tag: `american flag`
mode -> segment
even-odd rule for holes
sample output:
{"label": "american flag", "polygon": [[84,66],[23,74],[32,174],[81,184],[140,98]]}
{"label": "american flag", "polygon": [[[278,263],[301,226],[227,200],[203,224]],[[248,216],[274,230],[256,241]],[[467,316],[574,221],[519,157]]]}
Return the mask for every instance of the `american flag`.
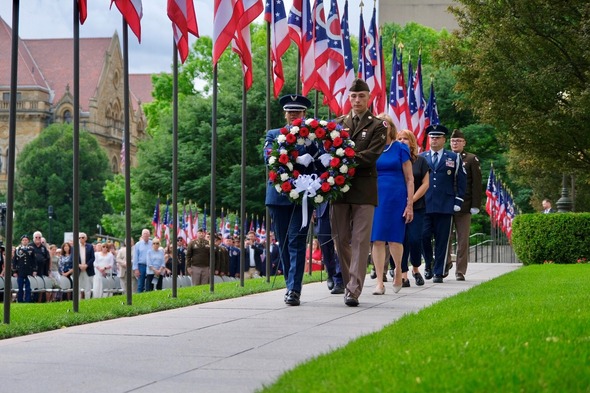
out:
{"label": "american flag", "polygon": [[[430,125],[440,124],[439,118],[434,87],[433,79],[431,78],[430,90],[429,99],[424,111],[425,124],[424,125],[425,129]],[[423,145],[424,150],[429,150],[429,138],[424,137],[427,144]]]}
{"label": "american flag", "polygon": [[199,36],[196,16],[195,14],[193,0],[168,0],[167,10],[167,14],[172,23],[174,37],[181,62],[184,63],[189,54],[188,34],[190,33],[197,37]]}
{"label": "american flag", "polygon": [[402,56],[400,52],[399,61],[396,57],[396,48],[394,43],[393,47],[392,70],[392,77],[390,87],[390,102],[388,114],[392,117],[397,130],[401,130],[408,129],[408,103],[407,103],[405,86],[402,63]]}
{"label": "american flag", "polygon": [[329,57],[329,42],[323,0],[316,0],[313,9],[313,21],[315,65],[315,74],[316,74],[314,87],[319,91],[321,91],[328,100],[330,100],[332,96],[330,88],[329,77],[327,65]]}
{"label": "american flag", "polygon": [[143,15],[142,6],[142,0],[111,0],[111,8],[113,3],[114,3],[119,10],[123,16],[129,27],[137,37],[139,42],[141,42],[141,20]]}
{"label": "american flag", "polygon": [[365,75],[366,71],[365,69],[367,62],[366,55],[366,51],[365,51],[367,44],[366,32],[364,26],[364,22],[362,12],[359,17],[359,27],[358,50],[358,57],[357,55],[358,64],[357,77],[361,79],[365,80]]}
{"label": "american flag", "polygon": [[237,21],[240,15],[233,10],[235,9],[237,0],[214,0],[213,43],[213,63],[215,66],[221,56],[234,37],[237,27]]}
{"label": "american flag", "polygon": [[408,129],[412,131],[418,139],[419,116],[418,107],[415,94],[414,87],[414,77],[411,58],[408,63],[408,73],[407,94],[408,102],[409,120]]}
{"label": "american flag", "polygon": [[494,210],[495,203],[497,199],[496,188],[496,183],[494,171],[493,166],[490,169],[490,171],[487,183],[486,192],[487,199],[486,202],[486,211],[491,218],[492,216],[492,221],[495,214],[495,208]]}
{"label": "american flag", "polygon": [[301,80],[303,85],[302,90],[304,96],[312,89],[315,84],[315,60],[313,39],[313,22],[311,16],[311,10],[309,0],[294,0],[288,19],[289,31],[289,37],[298,45],[301,61]]}
{"label": "american flag", "polygon": [[158,198],[155,206],[153,214],[152,223],[156,237],[160,238],[161,236],[161,228],[159,224],[160,220],[160,199]]}
{"label": "american flag", "polygon": [[349,113],[351,109],[351,105],[348,96],[348,91],[352,84],[355,78],[355,74],[350,40],[350,36],[348,20],[348,0],[345,1],[345,2],[341,24],[342,38],[345,71],[344,72],[345,88],[341,100],[342,113]]}
{"label": "american flag", "polygon": [[170,237],[170,226],[172,225],[171,220],[169,209],[169,205],[170,201],[168,199],[166,202],[166,206],[162,225],[160,225],[164,228],[164,232],[167,245],[168,244]]}
{"label": "american flag", "polygon": [[238,54],[241,59],[244,78],[244,83],[247,91],[252,85],[253,78],[252,75],[252,58],[250,32],[250,24],[262,13],[263,7],[261,0],[237,0],[235,13],[239,14],[237,21],[237,26],[234,38],[232,42],[232,48],[234,52]]}
{"label": "american flag", "polygon": [[387,108],[386,83],[386,78],[384,61],[382,40],[382,36],[379,34],[378,60],[378,64],[375,68],[375,76],[376,80],[378,80],[381,87],[380,89],[381,93],[377,96],[374,105],[375,109],[375,113],[381,113],[386,112]]}
{"label": "american flag", "polygon": [[288,33],[288,26],[285,8],[282,0],[267,0],[265,10],[265,20],[270,24],[271,38],[271,60],[273,64],[273,73],[274,95],[277,99],[284,84],[284,76],[282,64],[282,57],[290,45],[290,41]]}
{"label": "american flag", "polygon": [[[379,37],[376,19],[376,8],[374,7],[368,33],[366,36],[366,53],[365,55],[367,63],[365,71],[365,79],[371,90],[369,105],[374,104],[378,97],[383,96],[379,79],[381,75],[379,53],[380,53],[379,44]],[[377,108],[375,113],[380,113]]]}
{"label": "american flag", "polygon": [[83,25],[87,17],[87,0],[79,0],[77,1],[78,5],[79,17],[79,23]]}
{"label": "american flag", "polygon": [[233,231],[234,236],[238,236],[240,235],[239,222],[239,218],[237,214],[236,213],[234,228],[234,233]]}
{"label": "american flag", "polygon": [[186,221],[187,225],[186,232],[186,239],[185,239],[188,243],[193,237],[193,218],[192,207],[190,204],[190,200],[189,202],[189,209],[188,216]]}
{"label": "american flag", "polygon": [[418,146],[422,147],[424,142],[425,134],[425,100],[423,90],[422,76],[421,55],[421,49],[419,55],[417,66],[414,78],[414,93],[418,108],[418,127],[414,126],[414,131],[417,137]]}
{"label": "american flag", "polygon": [[345,66],[343,46],[343,41],[337,0],[331,0],[331,7],[327,22],[328,27],[327,32],[329,40],[328,49],[329,53],[328,68],[329,81],[331,94],[331,99],[327,102],[324,98],[324,102],[328,104],[329,108],[334,114],[338,115],[342,114],[342,100],[345,90]]}

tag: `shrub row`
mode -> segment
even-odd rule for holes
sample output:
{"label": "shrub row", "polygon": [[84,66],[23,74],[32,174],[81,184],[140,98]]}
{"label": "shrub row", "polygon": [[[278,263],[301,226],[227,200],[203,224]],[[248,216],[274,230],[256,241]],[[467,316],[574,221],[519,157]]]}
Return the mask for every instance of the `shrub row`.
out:
{"label": "shrub row", "polygon": [[540,214],[520,214],[514,218],[512,229],[512,242],[516,255],[524,265],[550,263],[569,264],[587,262],[590,257],[590,213],[570,213]]}

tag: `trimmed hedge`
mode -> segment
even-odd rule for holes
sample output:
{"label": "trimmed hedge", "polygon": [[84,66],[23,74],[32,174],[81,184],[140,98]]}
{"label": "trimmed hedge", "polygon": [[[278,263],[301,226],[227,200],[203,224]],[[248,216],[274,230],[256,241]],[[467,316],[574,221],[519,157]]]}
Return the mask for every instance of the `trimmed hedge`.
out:
{"label": "trimmed hedge", "polygon": [[514,250],[518,258],[524,265],[550,263],[571,264],[590,260],[590,213],[569,213],[539,214],[530,214],[516,215],[512,225],[512,242]]}

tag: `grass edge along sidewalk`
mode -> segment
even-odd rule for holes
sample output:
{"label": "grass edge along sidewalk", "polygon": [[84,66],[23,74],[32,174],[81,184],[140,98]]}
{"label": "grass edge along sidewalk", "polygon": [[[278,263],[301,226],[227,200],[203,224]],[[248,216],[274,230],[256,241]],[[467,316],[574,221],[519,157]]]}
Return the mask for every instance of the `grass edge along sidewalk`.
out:
{"label": "grass edge along sidewalk", "polygon": [[[126,295],[119,295],[100,299],[80,300],[79,309],[77,313],[72,312],[73,302],[67,301],[44,303],[12,303],[10,310],[10,324],[0,323],[0,340],[15,337],[95,322],[156,312],[233,298],[285,288],[285,282],[283,276],[271,277],[270,284],[263,278],[245,280],[242,288],[239,281],[234,281],[215,284],[215,291],[211,294],[209,285],[204,285],[178,288],[177,297],[172,298],[170,289],[134,294],[131,307],[126,304]],[[323,281],[327,278],[326,274],[320,271],[304,275],[304,283]],[[4,307],[2,303],[0,310],[4,313]]]}
{"label": "grass edge along sidewalk", "polygon": [[488,392],[492,391],[513,392],[590,392],[590,374],[587,369],[590,362],[590,264],[571,265],[537,265],[525,267],[482,284],[413,314],[408,314],[380,331],[360,338],[341,348],[305,363],[281,376],[273,385],[265,387],[261,392],[332,392],[345,390],[349,392]]}

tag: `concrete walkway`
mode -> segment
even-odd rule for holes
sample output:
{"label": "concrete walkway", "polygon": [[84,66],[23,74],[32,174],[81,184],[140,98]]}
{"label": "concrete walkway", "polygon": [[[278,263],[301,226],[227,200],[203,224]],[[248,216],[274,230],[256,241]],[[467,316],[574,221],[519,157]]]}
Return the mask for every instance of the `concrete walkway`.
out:
{"label": "concrete walkway", "polygon": [[112,320],[0,341],[0,390],[6,392],[48,393],[135,392],[191,392],[251,392],[271,383],[285,371],[310,358],[345,345],[352,339],[379,330],[407,313],[415,312],[436,302],[518,268],[521,264],[497,264],[471,263],[465,282],[454,281],[454,268],[444,284],[433,284],[430,279],[423,287],[416,287],[412,278],[412,288],[404,288],[397,294],[393,294],[390,279],[385,296],[371,295],[376,282],[368,277],[358,308],[345,307],[342,295],[330,295],[324,282],[304,285],[301,307],[288,307],[283,302],[284,289],[270,292],[146,315]]}

